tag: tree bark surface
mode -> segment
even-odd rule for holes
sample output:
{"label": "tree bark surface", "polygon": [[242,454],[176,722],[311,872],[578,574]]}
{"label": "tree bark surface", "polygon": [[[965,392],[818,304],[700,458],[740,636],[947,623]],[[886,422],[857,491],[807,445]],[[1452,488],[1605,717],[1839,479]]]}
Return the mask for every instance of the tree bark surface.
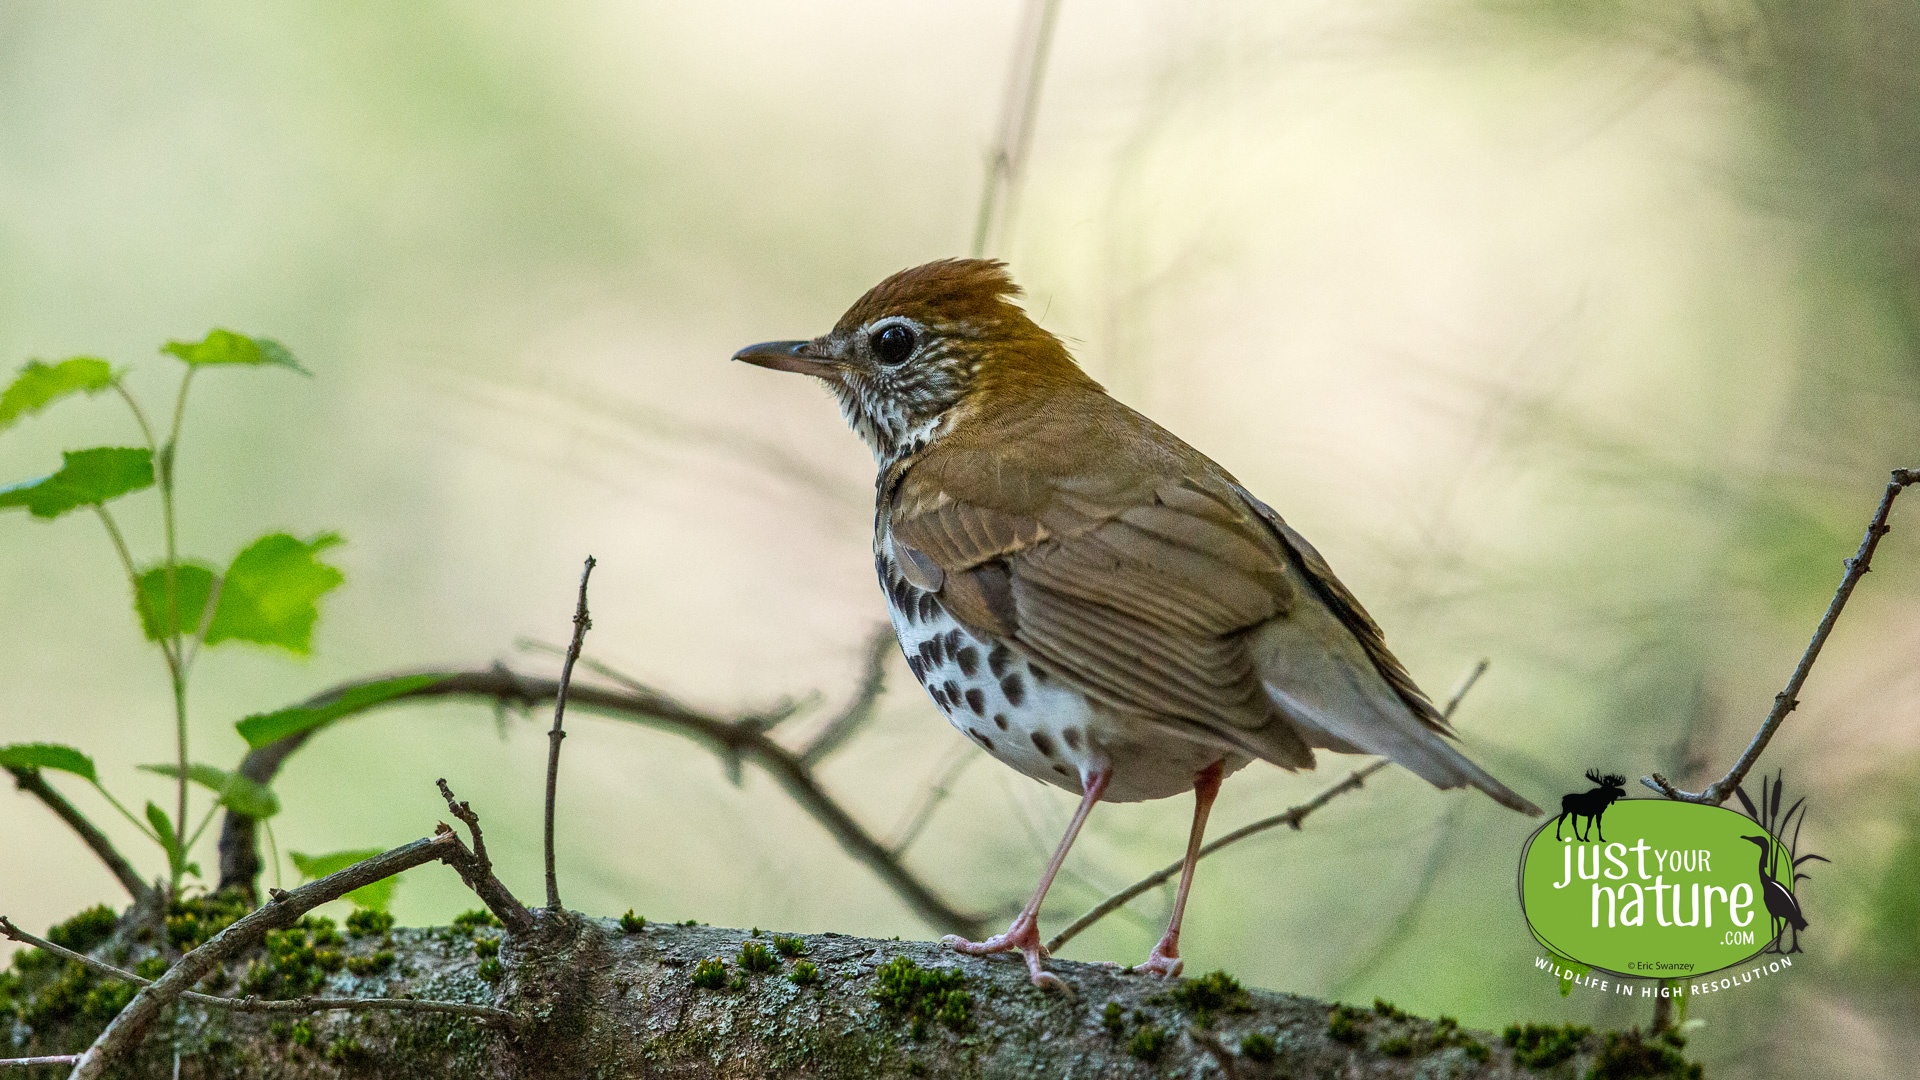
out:
{"label": "tree bark surface", "polygon": [[[1516,1065],[1498,1037],[1375,1009],[1348,1012],[1346,1025],[1331,1025],[1332,1005],[1309,998],[1258,990],[1208,994],[1186,989],[1203,983],[1129,975],[1103,965],[1052,961],[1073,995],[1035,990],[1016,955],[977,959],[958,955],[936,943],[863,939],[834,934],[804,935],[805,956],[782,957],[769,933],[655,923],[629,933],[612,921],[542,913],[536,935],[501,947],[498,967],[482,968],[494,931],[395,930],[385,940],[348,942],[349,958],[386,950],[396,957],[382,976],[332,975],[316,992],[324,996],[411,997],[493,1004],[519,1016],[517,1028],[437,1014],[320,1013],[306,1019],[252,1015],[180,1003],[171,1006],[131,1057],[109,1070],[113,1076],[173,1078],[205,1078],[405,1077],[488,1078],[1002,1077],[1446,1078],[1538,1076]],[[6,1056],[76,1052],[92,1038],[83,1021],[31,1030],[16,1019]],[[766,947],[773,970],[749,972],[741,953],[751,942]],[[803,962],[814,966],[818,981],[802,986],[793,976]],[[33,1078],[63,1075],[56,1067],[9,1070]],[[228,981],[245,977],[245,961],[228,969]],[[1593,1045],[1574,1064],[1583,1073]]]}

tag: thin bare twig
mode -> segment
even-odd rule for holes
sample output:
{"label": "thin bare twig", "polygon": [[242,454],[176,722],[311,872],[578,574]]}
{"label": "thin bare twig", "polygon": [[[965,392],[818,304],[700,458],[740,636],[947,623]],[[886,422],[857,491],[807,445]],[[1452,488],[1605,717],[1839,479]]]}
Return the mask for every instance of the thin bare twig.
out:
{"label": "thin bare twig", "polygon": [[[1342,794],[1360,789],[1366,780],[1392,763],[1384,758],[1355,771],[1342,781],[1322,791],[1312,799],[1274,816],[1252,823],[1209,843],[1200,849],[1196,861],[1248,837],[1284,824],[1298,831],[1304,819]],[[1178,861],[1146,877],[1103,901],[1050,940],[1044,948],[1053,953],[1074,937],[1140,895],[1172,879],[1182,868],[1182,863]],[[1442,712],[1442,720],[1450,720],[1463,698],[1489,667],[1489,661],[1482,658],[1463,681]]]}
{"label": "thin bare twig", "polygon": [[83,841],[102,861],[137,904],[150,900],[152,890],[126,858],[120,854],[108,838],[76,808],[48,784],[38,769],[8,766],[7,770],[14,778],[19,789],[35,796],[73,829]]}
{"label": "thin bare twig", "polygon": [[535,927],[533,916],[495,876],[486,850],[478,816],[467,802],[457,800],[445,779],[440,778],[437,785],[452,815],[467,825],[473,840],[471,856],[463,859],[456,857],[448,860],[466,884],[501,921],[509,936],[523,936],[531,933]]}
{"label": "thin bare twig", "polygon": [[1042,86],[1061,0],[1028,0],[1002,106],[1002,115],[993,153],[988,160],[987,171],[972,247],[973,257],[984,256],[1011,219],[1030,146]]}
{"label": "thin bare twig", "polygon": [[[758,764],[855,859],[868,867],[924,920],[941,931],[978,937],[986,928],[980,915],[959,911],[908,868],[831,796],[799,755],[764,733],[752,721],[700,712],[650,689],[616,688],[591,683],[571,686],[568,701],[574,709],[675,733],[704,744],[722,756],[734,755]],[[554,698],[559,688],[556,680],[527,677],[498,665],[489,669],[446,673],[436,681],[344,714],[330,723],[385,707],[428,700],[461,699],[533,705]],[[229,812],[221,844],[222,886],[250,887],[260,867],[252,820]],[[328,725],[321,725],[253,750],[243,763],[240,772],[259,783],[269,783],[288,755]],[[330,688],[309,701],[314,704],[333,702],[356,687],[393,678],[392,674]]]}
{"label": "thin bare twig", "polygon": [[874,716],[878,701],[885,689],[885,662],[889,655],[900,646],[890,624],[879,624],[869,636],[861,681],[854,697],[843,710],[822,729],[800,753],[800,760],[807,766],[815,765],[838,749]]}
{"label": "thin bare twig", "polygon": [[26,1067],[42,1065],[54,1065],[73,1064],[79,1060],[80,1055],[56,1055],[35,1057],[0,1059],[0,1067]]}
{"label": "thin bare twig", "polygon": [[1643,784],[1671,799],[1710,805],[1721,805],[1744,779],[1789,713],[1797,707],[1799,692],[1858,581],[1870,568],[1870,561],[1881,537],[1890,531],[1887,521],[1895,498],[1910,484],[1920,483],[1920,469],[1895,469],[1855,555],[1846,561],[1843,578],[1806,649],[1783,690],[1775,696],[1773,706],[1752,741],[1728,773],[1699,793],[1680,790],[1658,772],[1642,779]]}
{"label": "thin bare twig", "polygon": [[590,554],[585,560],[579,587],[572,639],[565,658],[555,697],[554,721],[550,733],[550,743],[546,777],[544,829],[544,857],[547,906],[549,911],[559,911],[562,907],[557,882],[554,838],[558,767],[561,744],[564,738],[563,719],[574,667],[583,646],[585,634],[591,623],[588,611],[588,581],[597,561]]}
{"label": "thin bare twig", "polygon": [[311,909],[351,891],[428,862],[443,861],[452,852],[467,854],[457,835],[450,830],[380,854],[292,891],[278,894],[274,900],[230,925],[210,940],[187,953],[155,982],[143,987],[76,1062],[69,1080],[98,1080],[111,1064],[137,1045],[165,1007],[222,964],[258,944],[269,931],[290,928]]}
{"label": "thin bare twig", "polygon": [[[393,1011],[458,1014],[491,1021],[514,1023],[518,1020],[511,1012],[490,1006],[407,998],[332,998],[306,997],[290,999],[231,998],[186,991],[179,995],[180,1000],[209,1007],[247,1013],[307,1013],[325,1011]],[[152,984],[152,980],[55,944],[19,929],[4,916],[0,916],[0,936],[35,947],[88,968],[100,974],[144,987]]]}

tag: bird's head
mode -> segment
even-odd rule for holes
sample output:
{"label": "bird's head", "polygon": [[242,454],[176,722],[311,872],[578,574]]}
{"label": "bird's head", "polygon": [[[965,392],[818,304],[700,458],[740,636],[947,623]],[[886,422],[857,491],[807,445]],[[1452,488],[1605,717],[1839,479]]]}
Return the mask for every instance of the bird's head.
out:
{"label": "bird's head", "polygon": [[1059,340],[1035,324],[1012,299],[1021,293],[999,260],[948,259],[905,270],[886,278],[854,303],[830,332],[810,340],[764,342],[739,351],[733,358],[767,368],[816,376],[834,392],[850,425],[863,438],[883,467],[924,447],[970,411],[992,401],[1039,400],[1066,386],[1098,387],[1080,371]]}

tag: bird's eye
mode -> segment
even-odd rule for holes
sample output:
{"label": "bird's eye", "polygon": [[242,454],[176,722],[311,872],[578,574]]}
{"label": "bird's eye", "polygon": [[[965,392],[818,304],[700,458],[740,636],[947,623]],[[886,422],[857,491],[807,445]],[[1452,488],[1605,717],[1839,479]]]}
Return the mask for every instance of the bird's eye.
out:
{"label": "bird's eye", "polygon": [[908,326],[893,324],[874,334],[870,342],[873,352],[882,363],[889,366],[896,366],[904,362],[912,352],[916,343],[915,334]]}

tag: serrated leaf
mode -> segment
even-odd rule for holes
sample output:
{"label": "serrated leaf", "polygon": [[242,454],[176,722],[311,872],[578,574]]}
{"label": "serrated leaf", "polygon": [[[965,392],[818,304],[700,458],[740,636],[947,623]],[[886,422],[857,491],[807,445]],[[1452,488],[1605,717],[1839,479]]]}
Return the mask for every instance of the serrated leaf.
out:
{"label": "serrated leaf", "polygon": [[279,366],[310,375],[283,345],[272,339],[245,335],[222,329],[214,329],[201,342],[171,341],[161,350],[194,365],[218,365],[227,364]]}
{"label": "serrated leaf", "polygon": [[206,640],[209,645],[233,639],[278,646],[300,655],[310,652],[312,628],[318,616],[316,600],[345,580],[336,567],[317,561],[316,554],[343,542],[337,534],[323,533],[306,542],[282,532],[261,537],[237,556],[225,576]]}
{"label": "serrated leaf", "polygon": [[[289,851],[289,857],[306,879],[315,881],[382,853],[384,849],[370,849],[343,851],[320,855],[309,855]],[[358,907],[385,912],[390,906],[393,892],[401,875],[395,875],[370,884],[345,894],[345,898]]]}
{"label": "serrated leaf", "polygon": [[63,468],[51,476],[0,488],[0,507],[25,506],[33,516],[51,519],[82,506],[100,504],[122,495],[151,486],[154,482],[151,450],[143,448],[102,447],[79,451],[63,452]]}
{"label": "serrated leaf", "polygon": [[354,687],[332,701],[320,705],[291,707],[273,712],[249,716],[236,724],[237,730],[252,748],[260,748],[283,738],[322,726],[340,717],[360,711],[385,701],[412,693],[448,679],[452,675],[436,673],[395,677]]}
{"label": "serrated leaf", "polygon": [[92,783],[98,783],[97,772],[91,758],[77,749],[64,745],[45,743],[24,743],[0,747],[0,767],[55,769],[77,775]]}
{"label": "serrated leaf", "polygon": [[[209,765],[196,763],[188,765],[188,779],[215,793],[221,804],[238,813],[257,820],[273,817],[280,809],[277,797],[270,789],[236,772],[230,773]],[[178,767],[172,764],[137,765],[142,770],[172,778],[178,776]]]}
{"label": "serrated leaf", "polygon": [[[197,632],[213,585],[214,577],[211,568],[195,563],[182,563],[175,567],[175,608],[181,633],[192,634]],[[173,636],[168,620],[167,574],[165,566],[157,566],[144,571],[139,578],[135,605],[144,633],[149,640],[159,641]]]}
{"label": "serrated leaf", "polygon": [[36,412],[58,399],[78,392],[97,393],[112,384],[112,372],[107,360],[92,357],[74,357],[52,365],[36,360],[28,362],[0,396],[0,431],[23,417]]}

